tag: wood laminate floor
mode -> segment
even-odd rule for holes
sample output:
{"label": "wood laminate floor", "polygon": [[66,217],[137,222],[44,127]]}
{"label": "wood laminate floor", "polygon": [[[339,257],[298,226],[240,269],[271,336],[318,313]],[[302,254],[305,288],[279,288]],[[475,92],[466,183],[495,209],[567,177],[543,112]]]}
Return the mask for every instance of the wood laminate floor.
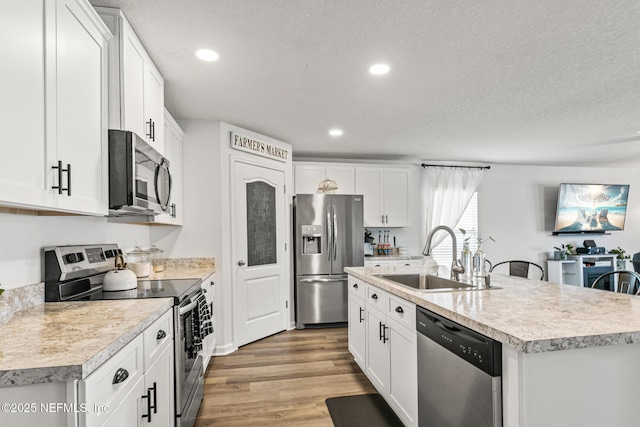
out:
{"label": "wood laminate floor", "polygon": [[369,393],[376,393],[375,389],[357,366],[348,350],[346,326],[341,328],[311,329],[286,331],[242,347],[238,351],[226,356],[213,357],[205,376],[204,397],[196,422],[196,427],[213,426],[270,426],[333,427],[324,400],[330,397]]}

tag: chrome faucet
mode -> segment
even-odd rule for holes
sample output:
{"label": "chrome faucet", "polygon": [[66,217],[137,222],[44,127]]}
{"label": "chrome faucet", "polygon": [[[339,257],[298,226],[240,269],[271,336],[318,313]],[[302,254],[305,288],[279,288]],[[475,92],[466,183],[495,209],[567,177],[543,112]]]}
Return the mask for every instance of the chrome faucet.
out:
{"label": "chrome faucet", "polygon": [[450,280],[460,281],[460,275],[465,272],[464,267],[458,262],[457,257],[457,241],[454,232],[449,226],[439,225],[432,229],[428,235],[426,244],[423,250],[423,255],[430,256],[432,238],[435,233],[440,230],[445,231],[449,233],[452,239],[452,256],[453,260],[451,266],[451,273]]}

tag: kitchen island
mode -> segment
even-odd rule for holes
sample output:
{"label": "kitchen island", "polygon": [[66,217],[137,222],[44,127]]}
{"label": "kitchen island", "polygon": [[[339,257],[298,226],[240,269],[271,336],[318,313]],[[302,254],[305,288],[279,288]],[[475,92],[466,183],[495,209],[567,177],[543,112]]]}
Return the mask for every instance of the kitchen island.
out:
{"label": "kitchen island", "polygon": [[502,343],[503,377],[503,425],[527,427],[536,426],[640,426],[640,414],[634,410],[634,402],[640,391],[640,311],[640,298],[608,292],[494,274],[490,279],[495,289],[446,292],[430,292],[416,291],[376,276],[380,274],[396,274],[425,272],[420,268],[377,268],[358,267],[344,269],[354,279],[367,283],[403,299],[441,315]]}

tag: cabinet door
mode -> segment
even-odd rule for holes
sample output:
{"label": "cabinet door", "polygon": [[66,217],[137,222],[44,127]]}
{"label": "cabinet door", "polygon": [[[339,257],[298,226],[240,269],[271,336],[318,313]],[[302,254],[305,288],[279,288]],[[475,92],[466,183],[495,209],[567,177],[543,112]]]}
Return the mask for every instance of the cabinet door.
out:
{"label": "cabinet door", "polygon": [[400,227],[410,226],[409,205],[410,169],[395,169],[387,168],[384,172],[384,206],[385,222],[387,226]]}
{"label": "cabinet door", "polygon": [[174,411],[174,374],[173,345],[168,345],[149,370],[145,371],[145,389],[142,395],[148,397],[141,398],[142,404],[140,420],[142,425],[164,427],[175,426]]}
{"label": "cabinet door", "polygon": [[338,190],[336,190],[336,194],[356,194],[355,189],[355,166],[346,166],[333,165],[325,167],[325,176],[337,182]]}
{"label": "cabinet door", "polygon": [[317,192],[319,182],[325,179],[325,167],[321,165],[309,165],[306,164],[302,165],[294,165],[294,188],[295,194],[316,194]]}
{"label": "cabinet door", "polygon": [[4,65],[0,67],[0,79],[2,83],[2,102],[0,102],[0,116],[3,122],[0,129],[0,203],[43,207],[54,206],[55,200],[53,192],[50,188],[50,179],[53,175],[47,151],[47,141],[45,137],[45,44],[44,0],[25,0],[11,3],[10,13],[0,13],[0,49]]}
{"label": "cabinet door", "polygon": [[68,189],[68,195],[58,197],[58,206],[61,210],[101,215],[106,215],[108,210],[107,117],[107,41],[92,19],[99,19],[93,10],[88,6],[82,6],[76,0],[57,0],[55,68],[49,73],[50,89],[55,91],[56,107],[50,125],[55,131],[57,153],[56,160],[61,160],[65,170],[69,164],[71,169],[62,174],[62,182]]}
{"label": "cabinet door", "polygon": [[364,196],[364,226],[377,227],[384,226],[383,193],[383,170],[380,168],[375,168],[355,167],[356,179],[355,192]]}
{"label": "cabinet door", "polygon": [[121,129],[125,129],[133,132],[146,139],[147,135],[145,127],[144,101],[145,63],[146,52],[129,23],[124,18],[122,21],[122,39],[121,43],[122,53],[121,63],[122,73],[122,98],[120,106],[123,110],[122,116],[123,120]]}
{"label": "cabinet door", "polygon": [[[141,397],[145,392],[144,383],[144,378],[140,378],[119,404],[114,408],[107,406],[98,409],[108,413],[107,417],[102,424],[96,423],[94,419],[88,419],[84,427],[107,427],[138,426],[142,425],[141,421],[144,408],[142,406],[146,404]],[[95,411],[96,407],[90,406],[89,411]]]}
{"label": "cabinet door", "polygon": [[172,186],[169,212],[158,215],[153,217],[152,222],[160,224],[179,225],[183,225],[183,214],[184,210],[183,195],[182,141],[183,133],[167,111],[164,122],[165,148],[165,154],[170,163],[170,171],[172,179]]}
{"label": "cabinet door", "polygon": [[203,357],[204,369],[205,371],[215,350],[216,343],[215,298],[215,273],[214,273],[202,282],[201,287],[205,295],[206,300],[211,312],[211,319],[213,330],[213,332],[203,338]]}
{"label": "cabinet door", "polygon": [[365,361],[366,347],[366,339],[365,306],[364,301],[350,294],[349,297],[348,335],[348,343],[349,349],[360,368],[364,370],[366,369]]}
{"label": "cabinet door", "polygon": [[415,328],[410,330],[388,318],[389,352],[389,363],[388,402],[406,426],[417,426],[417,404],[418,399],[417,380],[417,345]]}
{"label": "cabinet door", "polygon": [[147,133],[143,135],[149,144],[162,154],[165,154],[164,131],[164,80],[154,64],[147,54],[145,62],[144,87],[144,122]]}
{"label": "cabinet door", "polygon": [[386,321],[386,316],[367,305],[366,312],[366,356],[365,360],[366,366],[366,375],[381,394],[385,395],[388,389],[389,369],[389,358],[388,347],[383,337],[385,333]]}

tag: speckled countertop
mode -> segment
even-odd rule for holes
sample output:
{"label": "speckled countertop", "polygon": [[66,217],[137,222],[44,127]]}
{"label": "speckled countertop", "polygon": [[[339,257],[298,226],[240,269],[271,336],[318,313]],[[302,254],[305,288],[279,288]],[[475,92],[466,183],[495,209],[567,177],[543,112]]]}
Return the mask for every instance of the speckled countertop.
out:
{"label": "speckled countertop", "polygon": [[112,301],[93,301],[45,303],[15,313],[8,323],[0,326],[0,387],[4,386],[83,379],[132,340],[163,314],[172,307],[173,298],[152,298]]}
{"label": "speckled countertop", "polygon": [[[4,386],[83,379],[122,348],[164,313],[172,307],[173,298],[157,298],[108,301],[85,301],[42,303],[44,296],[43,284],[13,289],[12,306],[18,310],[6,325],[0,325],[0,387]],[[138,280],[187,279],[204,280],[216,271],[214,258],[182,258],[165,260],[165,270]]]}
{"label": "speckled countertop", "polygon": [[420,255],[387,255],[383,256],[365,256],[365,261],[382,261],[389,260],[387,261],[409,260],[422,260],[424,256]]}
{"label": "speckled countertop", "polygon": [[542,281],[492,274],[490,283],[499,289],[447,292],[419,292],[375,276],[373,274],[397,274],[423,272],[423,268],[399,267],[345,267],[346,272],[364,281],[372,284],[434,312],[526,353],[533,353],[640,342],[640,297]]}

